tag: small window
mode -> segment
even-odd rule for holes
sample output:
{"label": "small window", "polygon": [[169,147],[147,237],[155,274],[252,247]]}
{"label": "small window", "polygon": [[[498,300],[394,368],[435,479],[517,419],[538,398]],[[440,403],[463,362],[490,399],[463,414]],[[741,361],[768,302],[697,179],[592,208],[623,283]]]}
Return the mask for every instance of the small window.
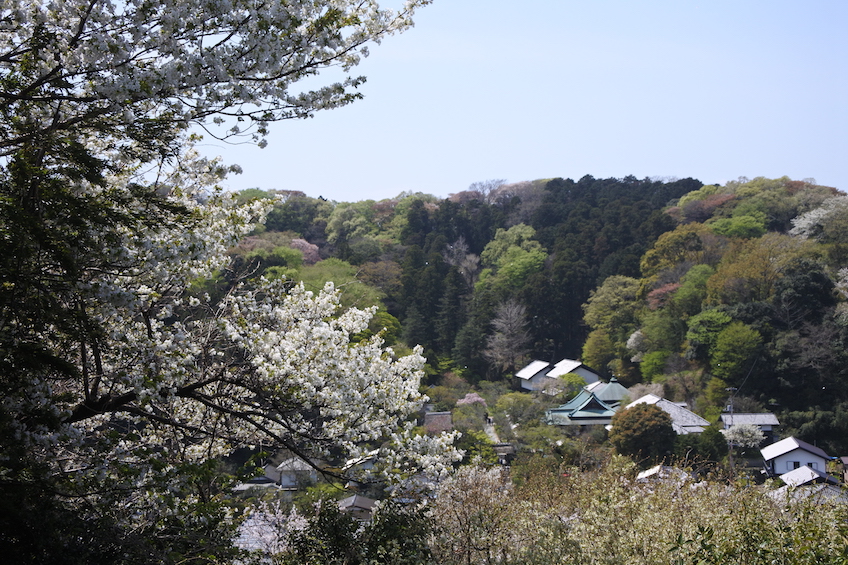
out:
{"label": "small window", "polygon": [[791,461],[787,463],[787,466],[788,470],[798,469],[800,466],[800,462],[798,461]]}
{"label": "small window", "polygon": [[808,462],[807,465],[808,466],[812,469],[816,469],[816,463],[814,462]]}

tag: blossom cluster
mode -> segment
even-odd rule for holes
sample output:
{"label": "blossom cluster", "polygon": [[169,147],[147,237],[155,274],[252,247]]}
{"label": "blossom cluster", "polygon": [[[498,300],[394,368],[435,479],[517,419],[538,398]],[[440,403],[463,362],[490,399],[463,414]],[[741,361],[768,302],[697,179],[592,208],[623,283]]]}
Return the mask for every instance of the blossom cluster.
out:
{"label": "blossom cluster", "polygon": [[[430,0],[407,0],[399,11],[381,8],[375,0],[297,0],[278,2],[263,0],[197,0],[189,3],[177,0],[1,0],[0,5],[0,97],[10,114],[26,115],[26,132],[18,124],[0,133],[0,146],[14,146],[32,134],[32,128],[54,131],[110,122],[123,136],[152,119],[180,125],[193,121],[216,127],[219,136],[238,135],[247,127],[255,138],[263,137],[270,121],[310,116],[314,111],[342,106],[359,97],[354,90],[364,79],[345,75],[368,54],[368,45],[411,26],[414,10]],[[295,84],[328,68],[340,68],[342,79],[299,92]]]}

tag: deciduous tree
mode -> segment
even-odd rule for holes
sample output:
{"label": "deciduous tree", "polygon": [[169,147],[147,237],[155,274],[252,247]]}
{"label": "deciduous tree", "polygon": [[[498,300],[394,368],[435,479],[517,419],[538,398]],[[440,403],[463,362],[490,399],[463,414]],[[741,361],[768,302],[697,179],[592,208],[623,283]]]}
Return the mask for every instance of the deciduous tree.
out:
{"label": "deciduous tree", "polygon": [[672,426],[671,417],[660,408],[651,404],[640,403],[628,408],[619,410],[612,418],[612,429],[609,437],[610,441],[618,453],[632,457],[638,462],[643,464],[660,461],[664,458],[669,456],[673,451],[676,435]]}
{"label": "deciduous tree", "polygon": [[[78,3],[34,2],[4,5],[0,35],[0,307],[0,452],[0,488],[11,512],[3,512],[4,533],[38,513],[57,525],[32,552],[47,561],[75,558],[67,540],[85,540],[88,551],[78,559],[139,562],[212,561],[228,543],[229,513],[219,505],[224,483],[214,477],[214,458],[238,445],[289,446],[302,455],[357,455],[370,442],[388,448],[386,462],[397,470],[417,463],[388,446],[405,444],[426,458],[428,439],[413,437],[402,419],[422,401],[417,389],[422,359],[417,353],[397,361],[374,339],[351,343],[351,336],[366,327],[371,310],[338,311],[338,295],[329,288],[315,295],[281,281],[238,286],[218,303],[189,293],[190,283],[226,266],[226,250],[249,231],[265,204],[239,208],[216,188],[228,169],[192,155],[187,129],[193,124],[219,137],[247,135],[259,141],[272,121],[303,117],[356,100],[361,77],[345,76],[366,52],[368,44],[409,26],[412,12],[427,0],[407,2],[401,14],[381,9],[373,2],[206,2],[93,1]],[[298,82],[332,66],[341,69],[341,77],[299,92]],[[3,553],[21,556],[20,539],[3,533]],[[365,408],[357,417],[355,396],[361,392]]]}

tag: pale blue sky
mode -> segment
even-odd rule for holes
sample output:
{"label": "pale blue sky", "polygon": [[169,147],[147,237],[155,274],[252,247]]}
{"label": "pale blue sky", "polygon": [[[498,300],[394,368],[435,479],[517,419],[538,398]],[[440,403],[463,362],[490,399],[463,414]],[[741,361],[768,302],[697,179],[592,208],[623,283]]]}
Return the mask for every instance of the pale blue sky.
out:
{"label": "pale blue sky", "polygon": [[365,99],[347,107],[318,114],[313,119],[274,124],[267,149],[208,143],[201,150],[242,166],[245,172],[228,180],[229,188],[288,189],[339,201],[389,198],[409,189],[443,197],[466,189],[472,182],[497,178],[512,182],[554,177],[695,177],[708,184],[748,176],[807,178],[848,191],[848,1],[646,0],[436,0],[417,14],[415,28],[386,40],[357,69],[369,79],[362,89]]}

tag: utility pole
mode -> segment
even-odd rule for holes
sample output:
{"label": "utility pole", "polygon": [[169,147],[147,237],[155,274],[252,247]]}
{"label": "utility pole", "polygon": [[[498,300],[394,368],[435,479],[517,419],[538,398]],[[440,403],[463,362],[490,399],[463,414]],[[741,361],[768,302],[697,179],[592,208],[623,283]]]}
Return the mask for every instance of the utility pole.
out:
{"label": "utility pole", "polygon": [[[729,410],[728,431],[733,425],[733,398],[738,389],[734,387],[729,387],[724,390],[730,393],[727,409]],[[733,443],[728,437],[727,441],[728,445],[728,452],[731,478],[735,480],[735,470],[733,448]]]}

